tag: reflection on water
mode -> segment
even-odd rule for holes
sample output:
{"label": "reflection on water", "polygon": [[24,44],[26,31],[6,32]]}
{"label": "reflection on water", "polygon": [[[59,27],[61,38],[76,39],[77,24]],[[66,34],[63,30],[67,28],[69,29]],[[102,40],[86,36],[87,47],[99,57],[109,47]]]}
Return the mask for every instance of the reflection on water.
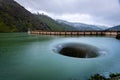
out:
{"label": "reflection on water", "polygon": [[[120,41],[113,38],[97,37],[68,37],[46,36],[34,35],[30,35],[23,33],[9,33],[11,34],[5,33],[7,34],[0,34],[0,80],[75,80],[73,79],[80,80],[85,80],[90,76],[93,74],[98,73],[106,75],[111,72],[120,72],[120,51],[119,49],[120,45]],[[98,49],[103,51],[98,52],[106,55],[101,55],[100,57],[94,58],[84,58],[86,59],[80,58],[75,58],[71,57],[63,56],[59,54],[54,54],[56,53],[51,50],[56,47],[54,46],[61,44],[65,44],[63,43],[77,43],[82,44],[95,46],[94,50],[95,49],[98,50]],[[75,44],[73,48],[77,45],[78,44]]]}

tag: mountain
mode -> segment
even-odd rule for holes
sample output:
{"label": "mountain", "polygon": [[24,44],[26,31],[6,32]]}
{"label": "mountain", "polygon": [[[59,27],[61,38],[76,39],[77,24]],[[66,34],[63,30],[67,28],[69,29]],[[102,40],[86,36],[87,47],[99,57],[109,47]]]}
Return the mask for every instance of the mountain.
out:
{"label": "mountain", "polygon": [[0,0],[0,32],[25,32],[29,29],[28,28],[35,30],[40,30],[55,31],[69,31],[84,30],[102,30],[104,29],[98,26],[93,25],[89,25],[81,23],[71,23],[66,21],[60,20],[55,20],[51,18],[48,16],[41,14],[33,14],[27,10],[22,6],[15,1],[13,0]]}
{"label": "mountain", "polygon": [[46,24],[42,22],[33,14],[28,11],[23,7],[13,0],[0,0],[0,32],[23,32],[28,30],[28,28],[34,29],[49,30],[49,29]]}
{"label": "mountain", "polygon": [[113,31],[120,31],[120,25],[116,25],[118,26],[115,26],[111,28],[110,28],[106,30]]}
{"label": "mountain", "polygon": [[63,24],[65,25],[59,23],[50,17],[46,15],[42,14],[36,14],[36,18],[37,17],[48,26],[51,31],[70,31],[77,30],[75,28],[68,25]]}
{"label": "mountain", "polygon": [[94,25],[102,29],[103,30],[105,30],[109,28],[109,26],[99,25]]}
{"label": "mountain", "polygon": [[65,24],[73,27],[77,29],[78,30],[84,31],[85,30],[104,30],[108,28],[106,26],[92,25],[87,24],[79,23],[68,22],[63,20],[56,20],[57,22],[61,24]]}
{"label": "mountain", "polygon": [[0,32],[25,32],[29,29],[28,28],[35,30],[45,30],[50,31],[48,30],[53,31],[69,31],[74,30],[76,29],[68,25],[63,25],[58,23],[53,19],[45,15],[39,14],[33,14],[27,10],[22,6],[15,1],[13,0],[0,0]]}

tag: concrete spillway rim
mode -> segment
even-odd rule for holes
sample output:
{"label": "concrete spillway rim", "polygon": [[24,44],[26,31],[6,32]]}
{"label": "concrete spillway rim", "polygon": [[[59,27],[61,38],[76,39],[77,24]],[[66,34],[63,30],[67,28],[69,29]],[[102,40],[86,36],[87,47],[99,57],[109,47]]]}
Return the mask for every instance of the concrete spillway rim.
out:
{"label": "concrete spillway rim", "polygon": [[[54,45],[53,51],[56,53],[60,54],[64,56],[76,58],[97,58],[106,54],[106,51],[100,49],[92,45],[87,44],[83,43],[63,43],[59,44],[58,43],[55,47]],[[81,53],[82,50],[83,53]],[[66,52],[61,52],[64,51]],[[75,51],[76,50],[78,51]]]}

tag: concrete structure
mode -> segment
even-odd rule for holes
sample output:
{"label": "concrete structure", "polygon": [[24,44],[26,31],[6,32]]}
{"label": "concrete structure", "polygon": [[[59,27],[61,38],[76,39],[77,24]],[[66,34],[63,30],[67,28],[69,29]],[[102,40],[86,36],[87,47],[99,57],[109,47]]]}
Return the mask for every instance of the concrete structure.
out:
{"label": "concrete structure", "polygon": [[29,31],[31,30],[28,31],[29,34],[33,34],[46,35],[79,35],[77,36],[82,35],[94,35],[107,36],[118,36],[116,35],[120,34],[120,31],[45,31],[37,30],[31,31],[33,30]]}

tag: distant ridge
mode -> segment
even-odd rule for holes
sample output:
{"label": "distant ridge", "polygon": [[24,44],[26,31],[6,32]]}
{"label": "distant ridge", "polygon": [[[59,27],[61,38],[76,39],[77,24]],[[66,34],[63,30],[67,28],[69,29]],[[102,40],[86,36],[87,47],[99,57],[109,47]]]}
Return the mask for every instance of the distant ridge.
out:
{"label": "distant ridge", "polygon": [[116,25],[118,26],[115,26],[106,30],[110,31],[120,31],[120,25]]}
{"label": "distant ridge", "polygon": [[73,31],[78,29],[75,29],[75,28],[68,25],[64,25],[59,23],[55,20],[48,16],[43,14],[36,14],[37,17],[48,26],[51,31]]}
{"label": "distant ridge", "polygon": [[82,23],[70,22],[62,20],[56,20],[58,23],[66,25],[73,27],[78,30],[81,31],[88,31],[92,30],[90,31],[95,30],[104,30],[108,28],[107,26],[103,26],[95,25],[91,25]]}

